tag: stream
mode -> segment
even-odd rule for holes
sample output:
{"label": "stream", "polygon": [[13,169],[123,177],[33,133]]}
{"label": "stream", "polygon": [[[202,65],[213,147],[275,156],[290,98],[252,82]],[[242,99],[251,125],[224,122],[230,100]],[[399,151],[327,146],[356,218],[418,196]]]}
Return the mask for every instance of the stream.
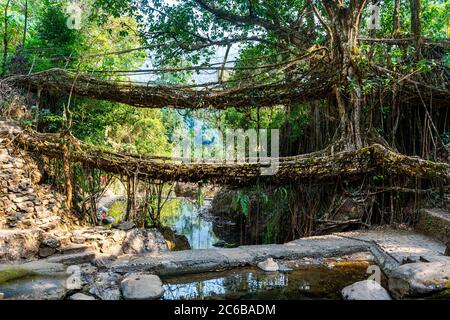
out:
{"label": "stream", "polygon": [[171,210],[163,210],[162,217],[162,221],[163,225],[170,227],[178,234],[186,236],[192,249],[205,249],[212,248],[214,244],[220,240],[213,230],[213,225],[212,221],[207,221],[201,213],[206,211],[206,207],[198,208],[194,203],[187,199],[181,198],[177,198],[175,199],[169,199],[167,205]]}
{"label": "stream", "polygon": [[[272,300],[295,299],[299,300],[310,299],[341,299],[341,289],[358,281],[367,279],[367,265],[356,265],[337,267],[331,269],[324,266],[305,266],[286,273],[277,272],[267,273],[254,268],[245,268],[219,272],[214,272],[173,277],[163,279],[165,292],[162,299],[169,300],[197,299],[201,300],[216,299],[265,299]],[[382,285],[387,286],[386,279],[382,279]]]}
{"label": "stream", "polygon": [[[208,211],[210,204],[210,200],[205,200],[204,205],[200,207],[194,203],[194,201],[187,198],[177,197],[168,199],[162,211],[161,218],[162,225],[172,228],[177,234],[186,236],[192,249],[206,249],[213,248],[216,243],[220,242],[232,245],[239,245],[239,236],[236,225],[229,221],[224,221],[212,216]],[[117,221],[120,221],[124,214],[125,210],[125,202],[118,200],[109,205],[110,213]]]}

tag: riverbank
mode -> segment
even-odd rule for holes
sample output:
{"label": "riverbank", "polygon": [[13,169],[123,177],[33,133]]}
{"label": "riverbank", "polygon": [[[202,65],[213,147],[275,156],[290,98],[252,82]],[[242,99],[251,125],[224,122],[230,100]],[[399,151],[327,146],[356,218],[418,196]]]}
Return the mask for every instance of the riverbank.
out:
{"label": "riverbank", "polygon": [[[40,269],[31,264],[9,264],[0,266],[0,270],[29,270],[38,274],[42,273],[47,276],[53,273],[58,277],[68,268],[78,267],[80,282],[74,287],[67,288],[67,284],[62,283],[56,291],[62,293],[56,298],[63,299],[77,293],[82,293],[98,299],[122,299],[121,282],[130,275],[139,274],[154,274],[164,278],[188,274],[197,275],[208,272],[235,272],[243,267],[254,267],[260,262],[272,257],[280,265],[285,266],[287,271],[307,266],[325,266],[331,269],[343,261],[355,261],[352,256],[365,253],[364,261],[371,260],[389,279],[387,287],[395,298],[407,298],[432,294],[445,291],[445,287],[439,286],[445,276],[438,272],[450,272],[450,257],[444,256],[445,244],[431,238],[414,232],[390,229],[377,229],[379,230],[358,231],[300,239],[284,244],[244,246],[231,249],[211,249],[124,255],[114,260],[103,259],[93,255],[89,261],[57,261],[50,259],[39,260]],[[45,300],[46,295],[34,295],[32,289],[27,296]],[[434,273],[413,272],[428,267],[434,269]],[[18,280],[18,286],[25,286],[28,281]],[[11,286],[14,282],[8,281],[7,287],[11,293]],[[18,298],[5,295],[6,299]],[[0,289],[6,291],[4,283]]]}

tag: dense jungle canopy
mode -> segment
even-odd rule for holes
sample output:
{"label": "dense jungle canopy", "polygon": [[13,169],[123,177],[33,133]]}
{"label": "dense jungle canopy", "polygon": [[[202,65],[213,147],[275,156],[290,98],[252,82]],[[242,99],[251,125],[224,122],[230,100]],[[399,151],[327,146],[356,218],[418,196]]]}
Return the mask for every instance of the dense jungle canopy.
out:
{"label": "dense jungle canopy", "polygon": [[[70,2],[54,0],[2,0],[0,24],[3,52],[1,59],[0,106],[4,117],[14,117],[23,105],[21,123],[27,129],[12,138],[18,145],[43,157],[50,182],[65,192],[67,206],[78,212],[93,210],[82,206],[104,190],[97,180],[103,175],[120,177],[127,187],[128,196],[127,217],[147,216],[148,206],[135,204],[139,183],[152,186],[175,182],[216,183],[239,189],[236,202],[250,224],[280,199],[286,203],[274,217],[260,218],[273,226],[290,220],[289,234],[276,234],[276,241],[310,233],[316,229],[317,221],[331,218],[349,197],[360,206],[356,219],[362,224],[403,222],[414,223],[414,208],[422,201],[445,206],[450,175],[449,152],[449,88],[450,0],[287,0],[283,1],[227,0],[83,0]],[[280,129],[280,169],[276,175],[268,178],[259,176],[259,164],[225,164],[179,163],[170,158],[181,128],[193,131],[197,121],[203,129]]]}

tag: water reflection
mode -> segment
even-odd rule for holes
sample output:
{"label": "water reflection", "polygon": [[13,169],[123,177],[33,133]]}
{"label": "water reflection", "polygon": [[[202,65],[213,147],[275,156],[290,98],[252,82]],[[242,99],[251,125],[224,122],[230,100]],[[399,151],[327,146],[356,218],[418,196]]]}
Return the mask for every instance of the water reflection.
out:
{"label": "water reflection", "polygon": [[[216,234],[215,230],[219,231],[224,238],[232,243],[237,243],[234,226],[226,226],[219,224],[215,224],[210,220],[205,219],[201,212],[206,213],[206,208],[210,205],[210,201],[205,201],[204,207],[200,207],[192,201],[186,198],[169,198],[163,208],[161,215],[161,221],[163,225],[171,228],[178,234],[186,236],[190,244],[192,249],[205,249],[212,248],[214,243],[218,242],[221,238]],[[126,202],[120,200],[112,202],[109,206],[109,215],[113,217],[118,223],[125,216],[126,206]]]}
{"label": "water reflection", "polygon": [[212,273],[166,278],[164,282],[165,293],[163,299],[169,300],[192,299],[340,299],[340,289],[355,282],[367,279],[368,275],[366,273],[367,267],[339,267],[331,270],[325,267],[315,266],[292,271],[288,273],[267,273],[251,268]]}
{"label": "water reflection", "polygon": [[216,243],[219,239],[213,231],[213,223],[209,221],[204,220],[200,214],[201,207],[200,209],[192,202],[187,199],[178,199],[169,199],[162,213],[162,221],[163,225],[170,227],[178,234],[186,236],[193,250],[194,249],[203,249],[212,248],[214,243]]}

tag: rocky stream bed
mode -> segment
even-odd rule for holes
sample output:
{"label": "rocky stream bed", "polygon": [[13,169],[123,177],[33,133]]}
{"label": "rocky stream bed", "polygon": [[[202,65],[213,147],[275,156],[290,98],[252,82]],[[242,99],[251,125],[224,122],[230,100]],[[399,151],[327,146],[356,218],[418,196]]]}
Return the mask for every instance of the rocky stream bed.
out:
{"label": "rocky stream bed", "polygon": [[[442,243],[412,232],[387,229],[383,230],[362,231],[299,239],[282,245],[265,245],[245,246],[229,249],[212,249],[136,254],[126,254],[116,257],[97,255],[90,251],[60,255],[21,264],[13,263],[0,265],[0,291],[5,299],[70,299],[75,300],[98,299],[107,300],[130,299],[209,299],[226,298],[253,299],[258,298],[293,299],[319,298],[370,299],[447,298],[449,291],[450,257],[443,255],[445,247]],[[378,266],[381,272],[377,278]]]}

